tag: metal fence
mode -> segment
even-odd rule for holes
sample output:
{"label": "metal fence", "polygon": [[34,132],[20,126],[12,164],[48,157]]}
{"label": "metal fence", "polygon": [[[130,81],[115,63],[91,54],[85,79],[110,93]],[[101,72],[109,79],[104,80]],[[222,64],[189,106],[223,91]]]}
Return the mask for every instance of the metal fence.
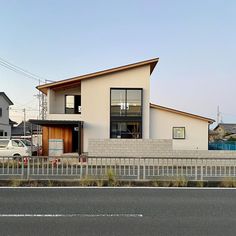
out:
{"label": "metal fence", "polygon": [[107,179],[109,175],[113,175],[118,180],[133,180],[137,181],[154,180],[170,180],[178,178],[183,178],[187,180],[219,180],[227,177],[230,178],[236,177],[236,158],[182,158],[178,157],[174,158],[162,158],[113,158],[91,157],[87,158],[65,157],[37,157],[23,158],[17,157],[14,159],[11,157],[0,157],[0,179],[36,179],[41,180],[46,179],[57,180],[61,179],[65,180],[72,179],[79,179],[78,180],[86,178],[95,179]]}
{"label": "metal fence", "polygon": [[217,141],[219,142],[215,142],[209,143],[209,150],[236,150],[236,141]]}

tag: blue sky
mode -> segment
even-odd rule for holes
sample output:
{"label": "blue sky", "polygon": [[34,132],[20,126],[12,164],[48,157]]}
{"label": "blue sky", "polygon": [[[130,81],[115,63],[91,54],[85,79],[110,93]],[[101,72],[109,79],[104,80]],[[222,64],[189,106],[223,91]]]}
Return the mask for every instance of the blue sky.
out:
{"label": "blue sky", "polygon": [[[236,122],[235,90],[236,86],[236,69],[235,65],[236,45],[236,33],[235,29],[236,21],[236,1],[232,0],[205,0],[199,1],[181,0],[177,1],[173,0],[83,0],[42,0],[38,1],[26,0],[0,0],[0,57],[10,62],[42,77],[51,80],[58,80],[82,74],[127,64],[155,57],[161,57],[151,79],[151,102],[210,117],[216,118],[216,109],[219,104],[224,122]],[[38,82],[8,70],[0,65],[0,90],[6,92],[15,104],[11,112],[11,119],[21,120],[23,116],[22,110],[25,106],[27,112],[27,118],[35,117],[37,113],[37,99],[33,96],[38,93],[35,87]]]}

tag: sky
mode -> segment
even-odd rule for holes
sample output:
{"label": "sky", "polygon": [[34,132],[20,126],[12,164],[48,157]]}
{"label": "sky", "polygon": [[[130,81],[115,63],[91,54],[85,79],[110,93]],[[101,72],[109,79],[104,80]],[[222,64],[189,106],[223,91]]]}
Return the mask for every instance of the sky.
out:
{"label": "sky", "polygon": [[[44,79],[51,80],[59,80],[157,57],[161,58],[151,77],[151,102],[161,105],[216,119],[217,106],[220,107],[222,122],[236,123],[235,93],[236,89],[236,68],[235,64],[236,48],[236,0],[230,0],[124,0],[33,0],[0,0],[0,58],[39,76]],[[26,118],[37,118],[38,114],[37,86],[38,81],[14,72],[0,65],[0,91],[5,92],[14,103],[10,111],[10,118],[19,122],[23,119],[23,109],[26,108]]]}

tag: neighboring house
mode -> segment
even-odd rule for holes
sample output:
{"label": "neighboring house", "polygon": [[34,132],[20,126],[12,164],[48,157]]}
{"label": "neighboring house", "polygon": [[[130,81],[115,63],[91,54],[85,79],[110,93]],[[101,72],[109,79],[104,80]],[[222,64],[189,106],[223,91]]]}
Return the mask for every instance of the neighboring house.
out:
{"label": "neighboring house", "polygon": [[10,105],[13,105],[13,103],[4,92],[0,92],[0,137],[5,136],[11,136],[11,126],[9,118],[9,109]]}
{"label": "neighboring house", "polygon": [[236,124],[224,123],[219,123],[214,129],[213,131],[218,134],[216,135],[215,136],[215,140],[229,140],[230,138],[232,139],[236,139]]}
{"label": "neighboring house", "polygon": [[88,141],[91,139],[174,139],[173,145],[174,149],[188,149],[208,150],[208,126],[215,120],[199,116],[152,104],[150,104],[150,77],[158,61],[158,58],[153,59],[119,67],[80,76],[56,82],[46,84],[36,87],[47,96],[47,116],[46,120],[30,120],[31,123],[42,125],[43,129],[43,154],[48,155],[49,146],[50,139],[56,139],[63,140],[63,149],[64,153],[77,152],[81,153],[88,151]]}
{"label": "neighboring house", "polygon": [[[40,134],[41,133],[41,129],[38,125],[32,124],[28,121],[26,121],[25,124],[25,136],[31,136],[31,132],[33,134],[38,134],[38,133]],[[24,136],[24,122],[22,121],[19,125],[15,126],[12,127],[12,137],[19,137]]]}
{"label": "neighboring house", "polygon": [[12,137],[17,138],[25,138],[32,139],[33,144],[37,146],[42,146],[42,130],[40,126],[35,124],[33,124],[28,121],[25,122],[25,134],[24,131],[24,122],[22,121],[19,125],[15,126],[12,127]]}

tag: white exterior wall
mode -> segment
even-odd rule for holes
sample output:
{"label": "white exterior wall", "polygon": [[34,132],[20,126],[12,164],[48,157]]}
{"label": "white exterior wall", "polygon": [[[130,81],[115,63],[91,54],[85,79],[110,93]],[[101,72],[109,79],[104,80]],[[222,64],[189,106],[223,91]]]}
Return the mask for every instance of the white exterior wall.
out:
{"label": "white exterior wall", "polygon": [[[143,88],[143,126],[142,135],[144,139],[149,139],[149,121],[150,107],[149,103],[150,99],[150,65],[140,67],[131,69],[113,73],[95,78],[84,80],[81,81],[81,85],[76,88],[59,90],[55,90],[48,89],[47,100],[48,98],[47,119],[52,120],[73,120],[84,121],[84,135],[83,133],[84,152],[87,152],[88,148],[88,139],[110,139],[110,88]],[[65,114],[65,95],[81,95],[81,114]]]}
{"label": "white exterior wall", "polygon": [[150,108],[150,138],[155,139],[172,139],[172,127],[185,127],[185,139],[173,139],[173,149],[178,150],[208,150],[208,122],[199,119],[193,118],[183,115],[178,114],[171,112],[158,109],[154,108]]}
{"label": "white exterior wall", "polygon": [[81,85],[81,99],[82,105],[81,118],[84,122],[84,151],[87,152],[88,148],[88,139],[110,139],[110,88],[143,88],[143,126],[142,135],[144,139],[149,139],[149,116],[150,108],[149,104],[150,96],[150,92],[149,88],[150,84],[150,66],[148,65],[107,75],[101,76],[95,79],[82,80]]}
{"label": "white exterior wall", "polygon": [[2,108],[2,117],[0,117],[0,130],[4,130],[2,131],[7,132],[7,136],[11,136],[11,126],[9,124],[9,105],[7,101],[1,96],[0,97],[0,108]]}

